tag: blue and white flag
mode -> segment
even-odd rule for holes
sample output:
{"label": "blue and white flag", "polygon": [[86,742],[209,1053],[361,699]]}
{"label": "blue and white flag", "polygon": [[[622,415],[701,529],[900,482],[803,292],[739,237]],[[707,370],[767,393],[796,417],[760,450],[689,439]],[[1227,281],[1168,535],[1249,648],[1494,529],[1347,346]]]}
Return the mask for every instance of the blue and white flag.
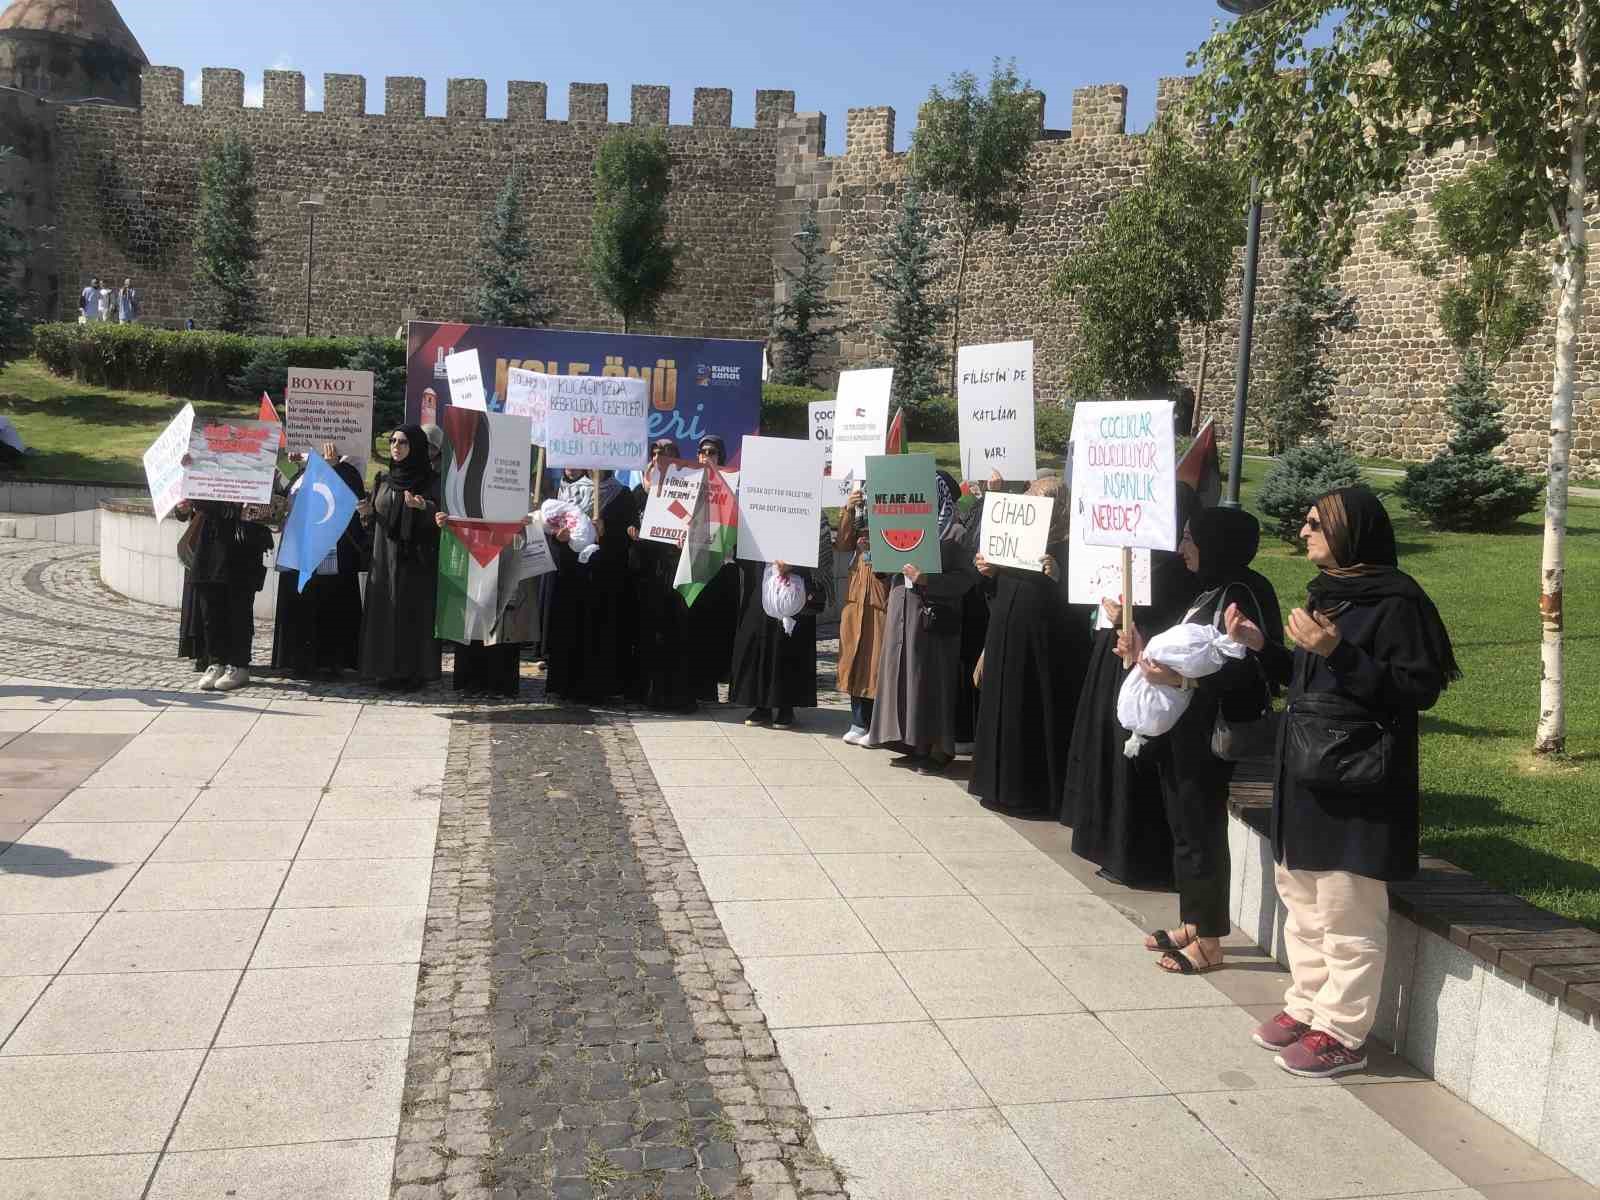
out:
{"label": "blue and white flag", "polygon": [[357,496],[332,468],[315,452],[310,452],[285,525],[277,560],[278,569],[298,571],[298,591],[303,592],[319,565],[334,550],[356,509]]}

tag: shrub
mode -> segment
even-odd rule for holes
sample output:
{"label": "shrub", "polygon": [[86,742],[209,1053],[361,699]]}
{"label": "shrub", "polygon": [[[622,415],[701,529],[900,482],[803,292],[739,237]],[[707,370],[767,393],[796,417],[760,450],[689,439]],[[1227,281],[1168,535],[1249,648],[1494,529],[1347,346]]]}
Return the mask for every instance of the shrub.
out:
{"label": "shrub", "polygon": [[764,383],[760,423],[761,434],[768,436],[805,438],[809,436],[809,403],[833,399],[833,392],[775,383]]}
{"label": "shrub", "polygon": [[374,427],[376,431],[390,430],[403,424],[405,416],[406,376],[405,341],[374,337],[360,340],[342,363],[345,369],[371,371],[374,376]]}
{"label": "shrub", "polygon": [[1324,440],[1289,449],[1280,457],[1264,479],[1257,498],[1258,509],[1268,518],[1267,524],[1278,537],[1290,545],[1299,545],[1298,531],[1302,527],[1307,510],[1325,493],[1361,482],[1361,465],[1346,448],[1335,442]]}

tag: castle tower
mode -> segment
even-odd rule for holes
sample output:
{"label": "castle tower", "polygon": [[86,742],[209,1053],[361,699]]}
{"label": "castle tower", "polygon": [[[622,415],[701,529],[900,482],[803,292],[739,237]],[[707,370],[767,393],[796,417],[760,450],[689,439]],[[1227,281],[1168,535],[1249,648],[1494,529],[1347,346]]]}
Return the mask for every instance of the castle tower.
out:
{"label": "castle tower", "polygon": [[111,0],[15,0],[0,16],[0,84],[12,86],[42,99],[61,102],[96,100],[137,107],[140,102],[140,71],[149,61]]}

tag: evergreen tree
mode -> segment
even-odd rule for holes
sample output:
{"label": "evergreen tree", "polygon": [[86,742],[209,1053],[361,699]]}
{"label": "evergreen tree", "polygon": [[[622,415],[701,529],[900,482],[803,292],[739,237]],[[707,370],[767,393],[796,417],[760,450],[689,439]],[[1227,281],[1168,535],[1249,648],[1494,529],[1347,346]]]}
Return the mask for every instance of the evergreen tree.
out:
{"label": "evergreen tree", "polygon": [[508,176],[481,237],[479,255],[472,267],[477,281],[468,298],[475,323],[496,326],[536,327],[549,324],[556,314],[556,308],[527,277],[527,266],[533,255],[521,198],[525,172],[517,166]]}
{"label": "evergreen tree", "polygon": [[[18,261],[26,247],[22,234],[5,218],[15,199],[10,189],[0,189],[0,367],[21,353],[27,341],[28,328],[23,309],[23,299],[13,283]],[[13,150],[8,147],[0,147],[0,171],[5,168]]]}
{"label": "evergreen tree", "polygon": [[937,393],[944,381],[943,370],[949,358],[939,332],[950,314],[951,303],[931,297],[934,287],[948,275],[949,265],[942,262],[929,232],[923,210],[921,194],[913,183],[906,189],[899,221],[881,242],[877,253],[883,265],[873,270],[870,279],[888,301],[888,317],[875,330],[889,347],[894,369],[894,397],[899,404],[913,406]]}
{"label": "evergreen tree", "polygon": [[1291,252],[1282,297],[1273,314],[1265,340],[1265,376],[1256,408],[1265,430],[1268,454],[1276,456],[1295,446],[1326,437],[1331,423],[1330,404],[1337,377],[1327,358],[1334,333],[1353,331],[1358,324],[1354,298],[1332,283],[1326,269],[1309,256]]}
{"label": "evergreen tree", "polygon": [[787,297],[772,307],[772,339],[777,350],[772,381],[782,384],[806,387],[815,387],[816,361],[824,344],[850,326],[839,319],[843,305],[828,296],[829,274],[825,266],[818,228],[814,216],[808,214],[800,230],[790,240],[800,260],[798,271],[779,265],[788,282]]}
{"label": "evergreen tree", "polygon": [[588,267],[598,293],[621,317],[625,333],[639,322],[651,322],[663,297],[678,286],[679,246],[668,238],[671,157],[666,138],[659,129],[647,131],[628,128],[611,135],[601,146],[594,166],[595,200]]}
{"label": "evergreen tree", "polygon": [[201,165],[198,207],[194,235],[196,307],[205,323],[228,332],[248,332],[260,323],[260,299],[256,266],[261,254],[257,233],[253,152],[242,138],[230,133],[214,145]]}

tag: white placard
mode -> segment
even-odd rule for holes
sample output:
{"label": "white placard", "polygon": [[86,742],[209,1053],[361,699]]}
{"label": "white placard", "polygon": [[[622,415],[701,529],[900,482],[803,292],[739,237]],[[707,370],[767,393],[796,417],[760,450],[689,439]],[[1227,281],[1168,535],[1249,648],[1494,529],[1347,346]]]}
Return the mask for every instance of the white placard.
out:
{"label": "white placard", "polygon": [[638,526],[640,539],[682,546],[687,536],[688,527],[701,492],[706,472],[705,467],[672,465],[658,487],[654,475],[647,475],[644,481],[647,492],[646,504]]}
{"label": "white placard", "polygon": [[809,420],[809,431],[812,439],[825,447],[825,473],[831,473],[836,405],[836,401],[817,401],[809,404],[808,408]]}
{"label": "white placard", "polygon": [[1054,503],[1054,497],[1027,496],[990,492],[985,496],[979,547],[979,551],[991,564],[1042,573]]}
{"label": "white placard", "polygon": [[164,519],[183,498],[184,472],[182,460],[188,452],[195,416],[193,404],[186,405],[144,454],[143,459],[149,489],[158,522]]}
{"label": "white placard", "polygon": [[197,425],[190,434],[189,462],[184,469],[184,498],[242,504],[269,504],[271,500],[282,427],[276,422],[249,420],[245,421],[226,421]]}
{"label": "white placard", "polygon": [[[1092,605],[1104,616],[1099,607],[1102,599],[1118,600],[1123,591],[1121,557],[1120,548],[1092,546],[1083,541],[1084,521],[1074,507],[1071,516],[1071,535],[1068,568],[1068,602],[1074,604]],[[1134,604],[1147,607],[1151,602],[1151,551],[1136,548],[1133,552]]]}
{"label": "white placard", "polygon": [[893,377],[893,368],[841,372],[836,398],[831,472],[840,475],[853,474],[856,479],[865,480],[866,458],[885,453]]}
{"label": "white placard", "polygon": [[287,374],[285,428],[289,451],[304,453],[313,449],[320,453],[323,443],[333,441],[338,455],[347,458],[364,474],[372,451],[374,416],[374,376],[373,372],[290,367]]}
{"label": "white placard", "polygon": [[648,457],[649,384],[645,380],[623,377],[545,376],[552,381],[548,386],[545,441],[547,466],[557,468],[631,470],[644,467]]}
{"label": "white placard", "polygon": [[530,418],[532,444],[541,446],[545,444],[548,396],[552,388],[551,380],[555,377],[513,367],[508,370],[504,412],[511,415],[523,415]]}
{"label": "white placard", "polygon": [[517,575],[519,580],[526,580],[557,571],[557,566],[551,551],[548,539],[540,522],[536,521],[527,527],[524,545],[518,553]]}
{"label": "white placard", "polygon": [[738,558],[763,562],[782,561],[794,566],[813,567],[817,566],[822,506],[823,448],[808,440],[751,436],[743,438],[740,476]]}
{"label": "white placard", "polygon": [[959,427],[961,462],[968,479],[987,480],[996,469],[1005,480],[1033,481],[1037,476],[1035,440],[1034,343],[1030,340],[959,348],[958,356]]}
{"label": "white placard", "polygon": [[824,507],[842,507],[846,502],[853,491],[862,486],[864,481],[848,476],[825,475],[821,482]]}
{"label": "white placard", "polygon": [[455,407],[487,412],[486,395],[482,377],[479,354],[476,348],[446,355],[445,362],[450,395],[450,404]]}
{"label": "white placard", "polygon": [[1072,487],[1074,515],[1084,518],[1084,541],[1089,545],[1171,550],[1177,549],[1173,405],[1170,400],[1079,402],[1074,410]]}

